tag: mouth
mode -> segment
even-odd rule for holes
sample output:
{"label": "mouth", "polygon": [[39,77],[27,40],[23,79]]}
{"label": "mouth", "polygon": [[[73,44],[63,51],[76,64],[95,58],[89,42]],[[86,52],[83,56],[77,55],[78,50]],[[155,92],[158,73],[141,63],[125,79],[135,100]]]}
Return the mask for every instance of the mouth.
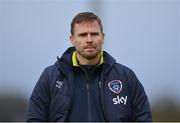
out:
{"label": "mouth", "polygon": [[94,46],[88,46],[84,48],[84,49],[88,51],[92,51],[96,49],[95,48]]}
{"label": "mouth", "polygon": [[87,46],[83,49],[94,49],[96,47],[92,46]]}

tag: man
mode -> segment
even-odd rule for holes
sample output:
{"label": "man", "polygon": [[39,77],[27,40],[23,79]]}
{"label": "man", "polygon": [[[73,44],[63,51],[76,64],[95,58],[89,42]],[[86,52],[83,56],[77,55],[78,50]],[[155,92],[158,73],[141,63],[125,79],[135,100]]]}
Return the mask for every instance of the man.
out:
{"label": "man", "polygon": [[72,21],[71,26],[71,33],[70,40],[74,47],[68,48],[63,55],[59,58],[55,64],[45,69],[35,87],[32,94],[30,99],[29,106],[27,121],[51,121],[58,122],[71,121],[75,122],[79,121],[110,121],[152,121],[151,114],[147,97],[143,87],[136,77],[132,70],[118,63],[116,63],[115,59],[106,52],[102,50],[102,45],[104,41],[104,36],[103,29],[100,18],[94,14],[90,12],[83,12],[76,15]]}

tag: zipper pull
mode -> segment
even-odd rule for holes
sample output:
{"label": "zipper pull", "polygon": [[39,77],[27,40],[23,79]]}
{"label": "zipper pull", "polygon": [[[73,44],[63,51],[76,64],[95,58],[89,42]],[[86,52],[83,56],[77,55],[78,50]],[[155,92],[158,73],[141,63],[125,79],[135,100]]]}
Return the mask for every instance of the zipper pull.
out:
{"label": "zipper pull", "polygon": [[99,88],[101,88],[101,81],[99,81]]}
{"label": "zipper pull", "polygon": [[90,89],[88,82],[86,86],[87,91],[91,90]]}

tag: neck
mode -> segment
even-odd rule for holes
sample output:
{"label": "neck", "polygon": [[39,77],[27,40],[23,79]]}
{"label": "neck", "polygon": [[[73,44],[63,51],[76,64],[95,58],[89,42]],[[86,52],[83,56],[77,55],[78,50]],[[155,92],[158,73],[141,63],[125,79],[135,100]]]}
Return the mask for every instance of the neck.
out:
{"label": "neck", "polygon": [[77,51],[77,59],[79,62],[79,64],[84,65],[97,65],[100,61],[100,56],[101,58],[100,52],[95,58],[89,59],[82,57]]}

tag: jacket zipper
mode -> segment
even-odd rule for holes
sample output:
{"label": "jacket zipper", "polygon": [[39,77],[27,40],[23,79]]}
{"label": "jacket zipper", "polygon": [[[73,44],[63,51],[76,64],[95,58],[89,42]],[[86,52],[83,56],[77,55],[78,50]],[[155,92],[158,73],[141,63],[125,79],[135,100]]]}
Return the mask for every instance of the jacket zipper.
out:
{"label": "jacket zipper", "polygon": [[100,95],[100,100],[102,112],[105,122],[109,122],[109,121],[106,116],[106,111],[104,101],[104,92],[103,88],[104,90],[104,85],[102,81],[103,81],[103,76],[101,72],[100,82],[99,80]]}
{"label": "jacket zipper", "polygon": [[88,107],[88,120],[91,121],[91,111],[90,98],[90,91],[89,82],[88,80],[87,87],[87,93]]}
{"label": "jacket zipper", "polygon": [[87,81],[86,85],[87,95],[88,111],[88,121],[91,121],[92,117],[91,119],[91,110],[90,97],[90,86],[89,82],[90,80],[88,75],[86,71],[87,70],[84,70],[81,66],[81,68],[85,73],[85,74]]}

